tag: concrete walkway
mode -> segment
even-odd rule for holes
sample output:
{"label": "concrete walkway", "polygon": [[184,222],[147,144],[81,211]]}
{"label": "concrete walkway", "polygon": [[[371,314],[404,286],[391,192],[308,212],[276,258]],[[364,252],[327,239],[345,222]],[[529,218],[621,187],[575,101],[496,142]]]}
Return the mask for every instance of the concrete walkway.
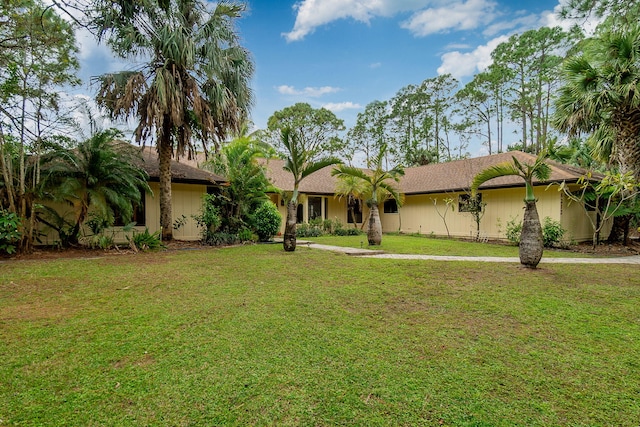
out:
{"label": "concrete walkway", "polygon": [[[521,261],[516,257],[481,257],[459,256],[428,255],[408,254],[388,254],[381,250],[375,250],[360,248],[343,247],[318,244],[310,242],[304,242],[299,246],[306,246],[312,249],[326,250],[343,253],[354,256],[365,256],[373,258],[392,259],[417,260],[453,261],[490,262],[517,263]],[[549,264],[553,263],[570,264],[633,264],[640,265],[640,254],[635,256],[600,258],[557,258],[543,257],[540,264]]]}

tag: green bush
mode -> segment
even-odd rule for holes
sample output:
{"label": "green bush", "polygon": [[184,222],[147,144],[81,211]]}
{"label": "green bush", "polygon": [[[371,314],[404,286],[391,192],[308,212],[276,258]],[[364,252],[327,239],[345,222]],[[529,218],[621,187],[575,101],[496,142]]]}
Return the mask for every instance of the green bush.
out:
{"label": "green bush", "polygon": [[242,228],[238,233],[237,235],[240,242],[253,242],[257,241],[258,237],[251,230],[247,228]]}
{"label": "green bush", "polygon": [[20,217],[15,213],[0,209],[0,253],[12,254],[16,251],[18,242],[19,242],[22,236],[19,230],[19,228],[21,221]]}
{"label": "green bush", "polygon": [[265,202],[258,207],[255,212],[252,219],[252,225],[255,232],[258,236],[259,241],[267,241],[272,239],[278,232],[280,228],[282,217],[276,206],[270,202]]}
{"label": "green bush", "polygon": [[211,194],[206,194],[203,198],[203,205],[200,214],[192,217],[203,230],[203,234],[210,232],[215,232],[220,226],[222,222],[219,209],[215,204],[216,200],[216,196]]}
{"label": "green bush", "polygon": [[[544,247],[552,247],[556,245],[560,242],[566,231],[559,222],[554,220],[549,217],[545,217],[542,224],[543,242]],[[512,218],[507,222],[506,231],[507,239],[514,244],[519,245],[522,228],[522,223],[516,218]]]}
{"label": "green bush", "polygon": [[127,240],[140,250],[144,251],[151,250],[156,250],[162,248],[164,246],[161,240],[160,231],[157,231],[153,234],[149,232],[147,227],[144,232],[140,232],[134,231],[131,238],[127,237]]}
{"label": "green bush", "polygon": [[236,244],[241,243],[238,235],[230,233],[222,232],[206,232],[203,239],[203,243],[208,245],[215,246],[227,246]]}
{"label": "green bush", "polygon": [[543,235],[543,243],[545,247],[552,247],[559,244],[566,231],[561,225],[560,222],[554,220],[549,217],[545,217],[544,222],[542,227]]}
{"label": "green bush", "polygon": [[88,246],[94,249],[98,249],[107,250],[112,248],[115,246],[115,242],[113,236],[105,234],[99,234],[90,236],[88,242],[87,241]]}
{"label": "green bush", "polygon": [[511,217],[509,221],[507,222],[506,227],[506,236],[508,240],[516,245],[519,245],[522,228],[522,222],[519,218]]}
{"label": "green bush", "polygon": [[321,224],[312,224],[302,223],[297,225],[296,230],[296,238],[313,237],[318,237],[324,234]]}

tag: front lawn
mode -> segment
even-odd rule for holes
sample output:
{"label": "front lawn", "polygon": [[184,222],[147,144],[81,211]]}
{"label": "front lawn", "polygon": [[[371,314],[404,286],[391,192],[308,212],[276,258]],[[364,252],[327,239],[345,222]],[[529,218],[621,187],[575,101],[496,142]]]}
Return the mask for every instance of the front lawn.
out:
{"label": "front lawn", "polygon": [[301,247],[294,253],[285,253],[280,245],[249,246],[45,261],[4,261],[0,268],[0,425],[118,425],[219,425],[506,426],[595,425],[636,426],[640,417],[640,323],[638,315],[640,276],[635,265],[547,265],[532,271],[515,264],[389,260],[361,258]]}
{"label": "front lawn", "polygon": [[[518,246],[502,243],[491,243],[457,240],[459,239],[434,238],[424,235],[411,235],[383,234],[381,246],[368,246],[367,235],[363,234],[358,236],[325,236],[300,239],[305,241],[307,240],[322,244],[330,245],[383,250],[388,253],[405,254],[472,256],[518,257]],[[562,251],[546,248],[542,257],[583,257],[588,255],[566,251]]]}

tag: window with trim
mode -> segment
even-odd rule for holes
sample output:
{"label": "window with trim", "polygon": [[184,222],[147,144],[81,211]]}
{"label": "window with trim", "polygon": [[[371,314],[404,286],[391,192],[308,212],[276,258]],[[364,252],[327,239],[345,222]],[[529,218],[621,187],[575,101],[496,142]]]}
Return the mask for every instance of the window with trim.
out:
{"label": "window with trim", "polygon": [[353,198],[349,197],[347,202],[348,222],[350,224],[357,224],[362,223],[362,219],[363,215],[362,210],[362,201],[358,199]]}
{"label": "window with trim", "polygon": [[114,213],[114,226],[124,226],[131,222],[135,222],[136,226],[146,226],[146,203],[145,192],[141,189],[141,199],[140,203],[135,203],[133,206],[133,211],[132,216],[130,221],[126,223],[118,211]]}
{"label": "window with trim", "polygon": [[383,210],[384,213],[398,213],[398,207],[397,203],[395,199],[388,199],[384,201]]}
{"label": "window with trim", "polygon": [[308,197],[308,220],[310,221],[316,219],[322,219],[322,197]]}
{"label": "window with trim", "polygon": [[477,192],[475,201],[473,200],[470,194],[459,194],[459,201],[458,212],[477,212],[481,210],[482,204],[482,194]]}

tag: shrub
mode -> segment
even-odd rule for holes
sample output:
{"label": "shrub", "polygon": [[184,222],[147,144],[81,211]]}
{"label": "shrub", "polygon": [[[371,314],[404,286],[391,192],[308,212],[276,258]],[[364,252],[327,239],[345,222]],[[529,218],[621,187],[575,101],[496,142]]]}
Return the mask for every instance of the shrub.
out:
{"label": "shrub", "polygon": [[0,253],[12,254],[16,252],[17,245],[22,236],[19,230],[19,228],[21,221],[20,217],[15,213],[0,209]]}
{"label": "shrub", "polygon": [[[543,242],[544,247],[552,247],[560,242],[566,231],[557,220],[556,221],[549,217],[545,217],[542,224]],[[519,245],[522,228],[522,223],[516,218],[512,218],[507,222],[506,231],[507,239],[514,244]]]}
{"label": "shrub", "polygon": [[127,235],[127,240],[137,248],[142,251],[151,250],[156,250],[165,246],[162,243],[159,230],[152,234],[146,227],[144,232],[140,232],[134,231],[130,239]]}
{"label": "shrub", "polygon": [[250,229],[246,228],[242,228],[238,233],[237,235],[240,242],[253,242],[257,241],[258,238]]}
{"label": "shrub", "polygon": [[87,243],[90,248],[94,249],[98,249],[107,250],[113,248],[115,244],[113,236],[104,234],[99,234],[95,235],[91,235]]}
{"label": "shrub", "polygon": [[270,202],[265,202],[258,207],[253,215],[252,222],[253,228],[258,236],[259,241],[267,241],[271,239],[276,235],[280,228],[282,217],[276,206]]}
{"label": "shrub", "polygon": [[206,194],[203,198],[203,206],[199,215],[194,215],[193,217],[196,222],[202,229],[203,241],[207,241],[207,235],[216,232],[220,226],[222,222],[220,215],[219,208],[215,205],[216,195]]}
{"label": "shrub", "polygon": [[543,241],[544,247],[552,247],[556,245],[560,242],[566,231],[561,225],[560,222],[554,220],[549,217],[545,217],[544,222],[542,227],[543,235]]}
{"label": "shrub", "polygon": [[522,228],[522,223],[519,218],[511,217],[509,221],[507,222],[506,227],[506,236],[508,240],[516,245],[519,245]]}
{"label": "shrub", "polygon": [[321,225],[308,223],[297,224],[296,233],[296,237],[300,238],[309,237],[318,237],[324,235]]}
{"label": "shrub", "polygon": [[227,246],[236,244],[240,243],[239,235],[235,234],[223,232],[206,232],[203,239],[203,243],[208,245],[215,246]]}

